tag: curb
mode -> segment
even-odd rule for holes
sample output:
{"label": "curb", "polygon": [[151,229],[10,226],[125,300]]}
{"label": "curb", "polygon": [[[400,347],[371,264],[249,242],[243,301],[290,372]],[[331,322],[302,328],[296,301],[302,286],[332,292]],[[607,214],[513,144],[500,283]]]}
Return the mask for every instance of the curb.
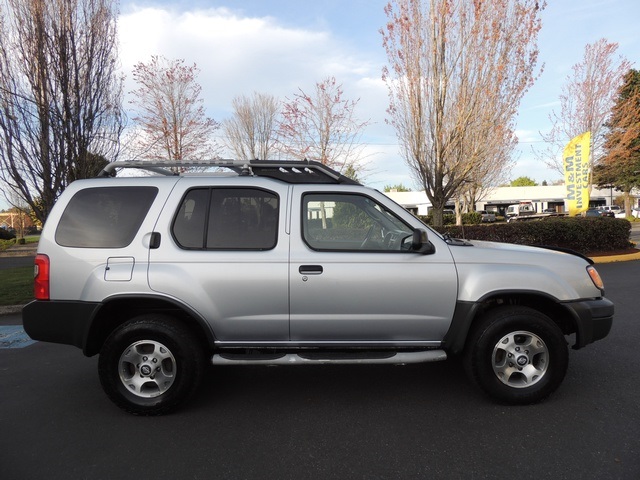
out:
{"label": "curb", "polygon": [[21,313],[21,311],[23,307],[23,305],[11,305],[9,306],[0,306],[0,316],[6,315],[17,314]]}
{"label": "curb", "polygon": [[638,260],[640,260],[640,252],[635,252],[637,253],[618,255],[604,256],[590,257],[592,261],[597,264],[620,262]]}

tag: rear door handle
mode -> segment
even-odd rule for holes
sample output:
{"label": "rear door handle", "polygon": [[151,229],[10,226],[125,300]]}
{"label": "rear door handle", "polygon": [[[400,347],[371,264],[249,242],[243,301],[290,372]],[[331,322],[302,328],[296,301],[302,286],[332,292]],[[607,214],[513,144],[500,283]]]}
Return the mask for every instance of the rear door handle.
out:
{"label": "rear door handle", "polygon": [[161,239],[161,234],[158,232],[152,232],[150,237],[149,246],[150,249],[157,249],[160,247]]}
{"label": "rear door handle", "polygon": [[299,267],[299,273],[303,275],[318,275],[323,273],[323,267],[320,265],[303,265]]}

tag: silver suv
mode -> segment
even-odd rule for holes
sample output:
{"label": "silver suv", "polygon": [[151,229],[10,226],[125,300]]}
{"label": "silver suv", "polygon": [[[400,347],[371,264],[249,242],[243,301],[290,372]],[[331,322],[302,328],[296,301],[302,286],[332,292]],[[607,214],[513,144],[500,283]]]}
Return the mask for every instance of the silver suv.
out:
{"label": "silver suv", "polygon": [[[561,384],[569,362],[566,335],[574,334],[574,348],[580,348],[609,334],[615,307],[604,296],[603,283],[588,258],[566,251],[455,239],[439,235],[381,193],[361,185],[315,162],[219,161],[196,164],[216,168],[215,173],[175,174],[188,164],[113,162],[98,179],[75,181],[59,199],[44,227],[36,256],[35,300],[24,307],[23,320],[28,335],[37,340],[76,345],[88,356],[99,354],[99,377],[104,390],[115,404],[133,414],[154,415],[171,412],[194,392],[207,365],[301,365],[335,363],[382,363],[403,364],[445,360],[449,355],[462,355],[469,375],[483,390],[502,403],[523,404],[541,401]],[[145,168],[161,175],[113,178],[117,168]]]}

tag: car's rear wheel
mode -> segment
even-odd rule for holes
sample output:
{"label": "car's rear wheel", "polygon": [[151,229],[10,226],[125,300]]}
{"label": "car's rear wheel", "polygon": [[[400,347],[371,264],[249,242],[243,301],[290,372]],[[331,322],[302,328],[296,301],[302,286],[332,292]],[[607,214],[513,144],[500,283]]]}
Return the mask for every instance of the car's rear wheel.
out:
{"label": "car's rear wheel", "polygon": [[527,404],[539,402],[555,391],[563,381],[568,365],[568,354],[567,343],[561,330],[549,317],[531,308],[514,306],[497,308],[488,312],[470,334],[465,353],[465,366],[470,377],[489,395],[503,402],[513,404]]}
{"label": "car's rear wheel", "polygon": [[188,328],[169,317],[162,315],[142,315],[120,326],[106,340],[100,353],[99,364],[99,374],[102,387],[111,400],[123,410],[138,415],[159,415],[169,413],[191,396],[200,382],[204,365],[204,353],[199,341]]}

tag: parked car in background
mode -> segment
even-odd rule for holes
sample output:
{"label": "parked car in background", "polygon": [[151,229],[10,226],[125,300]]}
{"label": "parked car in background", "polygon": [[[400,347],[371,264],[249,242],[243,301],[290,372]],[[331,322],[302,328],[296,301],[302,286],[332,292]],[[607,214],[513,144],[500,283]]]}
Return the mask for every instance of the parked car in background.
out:
{"label": "parked car in background", "polygon": [[581,213],[583,214],[580,214],[584,217],[598,217],[603,216],[600,209],[595,208],[591,208]]}
{"label": "parked car in background", "polygon": [[621,211],[615,213],[614,216],[616,218],[622,218],[622,219],[626,218],[626,212],[625,210],[621,210]]}
{"label": "parked car in background", "polygon": [[614,217],[619,214],[623,214],[622,218],[624,218],[624,210],[618,205],[608,205],[604,206],[598,207],[598,209],[601,213],[601,216]]}
{"label": "parked car in background", "polygon": [[515,217],[519,217],[533,215],[537,212],[536,211],[534,205],[530,202],[521,202],[518,204],[508,205],[505,215],[508,221]]}
{"label": "parked car in background", "polygon": [[486,222],[491,223],[496,221],[496,217],[495,212],[489,212],[485,210],[480,210],[476,212],[482,214],[482,218],[481,222],[486,223]]}
{"label": "parked car in background", "polygon": [[5,228],[3,225],[1,228],[0,226],[0,240],[11,240],[17,237],[14,229]]}

